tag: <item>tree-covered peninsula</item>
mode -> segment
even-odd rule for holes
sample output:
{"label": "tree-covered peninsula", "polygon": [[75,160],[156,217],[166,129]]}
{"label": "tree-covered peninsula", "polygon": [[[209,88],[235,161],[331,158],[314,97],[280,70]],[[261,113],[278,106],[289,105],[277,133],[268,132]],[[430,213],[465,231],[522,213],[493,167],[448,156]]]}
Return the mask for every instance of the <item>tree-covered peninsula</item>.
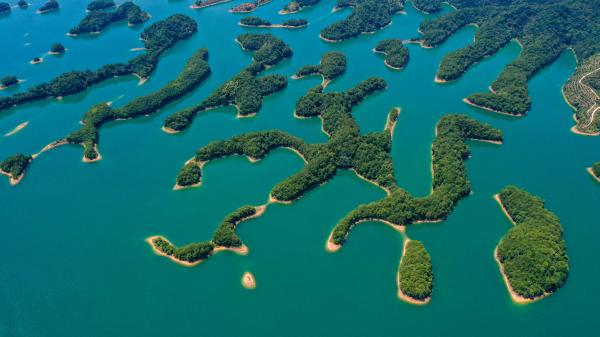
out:
{"label": "tree-covered peninsula", "polygon": [[9,13],[11,12],[11,7],[9,3],[5,2],[0,2],[0,14]]}
{"label": "tree-covered peninsula", "polygon": [[70,35],[77,35],[85,33],[100,33],[105,28],[111,24],[123,20],[127,20],[129,25],[134,25],[142,23],[146,21],[150,18],[147,12],[143,11],[140,7],[132,2],[125,2],[112,11],[91,11],[74,27],[69,32]]}
{"label": "tree-covered peninsula", "polygon": [[279,14],[289,14],[296,13],[308,7],[318,4],[321,0],[294,0],[285,5],[283,9],[279,11]]}
{"label": "tree-covered peninsula", "polygon": [[44,83],[31,87],[28,91],[0,98],[0,110],[4,110],[16,105],[19,105],[52,97],[61,97],[81,92],[89,87],[114,77],[134,74],[143,79],[148,77],[155,69],[162,54],[177,42],[191,37],[197,30],[197,23],[189,17],[181,14],[175,14],[162,21],[158,21],[144,30],[141,35],[146,52],[132,59],[127,63],[108,64],[97,70],[71,71],[61,74],[48,83]]}
{"label": "tree-covered peninsula", "polygon": [[27,168],[30,164],[33,159],[33,157],[22,154],[17,154],[7,158],[0,163],[0,173],[9,177],[11,185],[17,185],[23,177]]}
{"label": "tree-covered peninsula", "polygon": [[99,131],[100,127],[109,122],[117,120],[123,120],[147,116],[153,114],[168,104],[180,98],[199,86],[202,82],[210,73],[210,68],[208,64],[208,51],[205,49],[200,49],[188,60],[179,76],[174,80],[168,83],[162,88],[155,92],[145,96],[137,98],[120,108],[114,109],[107,103],[100,103],[91,108],[84,116],[82,120],[82,127],[68,136],[64,139],[67,143],[80,144],[84,147],[84,158],[88,161],[92,161],[100,158],[98,153]]}
{"label": "tree-covered peninsula", "polygon": [[383,53],[385,56],[385,65],[393,69],[397,69],[398,70],[404,68],[407,64],[409,60],[409,53],[408,49],[404,46],[402,40],[396,39],[387,39],[379,42],[373,50],[378,53]]}
{"label": "tree-covered peninsula", "polygon": [[219,87],[207,98],[197,105],[178,112],[166,118],[164,125],[164,129],[169,132],[176,132],[181,131],[189,127],[198,113],[219,107],[232,105],[237,108],[238,116],[243,117],[251,116],[259,112],[264,97],[283,90],[287,85],[287,79],[280,75],[269,75],[262,77],[258,77],[266,68],[278,64],[281,60],[292,57],[292,51],[281,39],[269,34],[245,34],[238,36],[237,41],[244,50],[254,51],[254,57],[252,63],[243,69],[234,77]]}
{"label": "tree-covered peninsula", "polygon": [[[317,117],[322,119],[322,129],[330,139],[326,143],[309,144],[298,138],[278,130],[254,132],[233,137],[227,140],[212,142],[198,150],[195,156],[181,170],[176,182],[182,187],[196,185],[202,181],[201,168],[209,161],[235,155],[242,155],[256,161],[264,158],[275,148],[289,148],[304,159],[306,164],[302,170],[276,185],[269,194],[269,203],[290,203],[333,178],[339,170],[352,170],[360,177],[384,189],[389,196],[379,201],[360,206],[339,222],[328,239],[328,250],[338,250],[346,240],[350,231],[356,224],[366,221],[381,221],[400,231],[407,225],[444,219],[452,210],[458,201],[471,193],[464,161],[471,155],[466,141],[470,139],[497,143],[502,141],[502,133],[489,125],[478,122],[464,115],[449,115],[442,118],[436,128],[437,135],[432,147],[433,190],[430,196],[417,198],[411,196],[397,185],[390,153],[392,134],[400,109],[391,109],[383,132],[375,132],[362,135],[359,127],[352,115],[352,108],[369,96],[386,88],[386,82],[379,78],[370,78],[344,93],[324,93],[321,86],[312,89],[296,103],[296,116],[306,118]],[[404,273],[406,281],[402,287],[402,293],[410,294],[417,301],[426,299],[431,292],[432,282],[430,263],[423,250],[416,246],[408,255],[403,267],[398,270]],[[233,226],[220,228],[223,232],[226,228],[232,242],[239,242]]]}
{"label": "tree-covered peninsula", "polygon": [[425,304],[429,302],[433,287],[433,276],[431,258],[422,242],[414,240],[405,240],[403,250],[403,252],[398,272],[398,294],[400,298],[414,304]]}
{"label": "tree-covered peninsula", "polygon": [[333,42],[340,41],[352,38],[364,33],[371,33],[391,24],[391,16],[403,10],[403,0],[338,0],[336,4],[336,9],[348,8],[352,8],[352,13],[345,19],[335,23],[325,28],[321,32],[321,37],[327,41]]}
{"label": "tree-covered peninsula", "polygon": [[346,70],[346,58],[344,54],[340,52],[328,52],[322,55],[319,65],[308,65],[304,66],[297,71],[293,77],[299,79],[307,76],[320,75],[323,79],[321,86],[326,87],[330,81],[344,74]]}
{"label": "tree-covered peninsula", "polygon": [[61,7],[60,6],[57,0],[49,0],[41,6],[38,10],[37,13],[40,14],[44,14],[53,11],[57,10]]}
{"label": "tree-covered peninsula", "polygon": [[[534,0],[449,0],[457,10],[422,23],[420,29],[423,35],[423,43],[427,46],[438,46],[459,30],[469,24],[479,26],[474,43],[446,55],[440,65],[437,76],[440,81],[448,81],[458,79],[476,63],[496,53],[514,38],[522,45],[522,51],[516,60],[506,66],[500,75],[491,85],[492,92],[474,94],[465,99],[468,103],[488,110],[515,115],[523,115],[530,109],[531,101],[528,92],[527,83],[537,72],[557,59],[564,50],[572,49],[577,57],[579,65],[584,65],[592,57],[600,52],[600,46],[597,42],[597,38],[600,34],[600,5],[598,1],[570,0],[539,1]],[[421,4],[433,4],[434,8],[440,0],[422,0]]]}
{"label": "tree-covered peninsula", "polygon": [[88,11],[96,11],[111,8],[115,6],[115,2],[112,0],[95,0],[91,2],[86,7]]}
{"label": "tree-covered peninsula", "polygon": [[180,264],[188,266],[192,266],[197,264],[208,258],[213,254],[219,251],[228,250],[241,254],[246,254],[247,250],[239,236],[235,233],[235,229],[239,223],[260,216],[264,211],[264,207],[260,207],[244,206],[227,215],[215,231],[211,240],[202,242],[192,243],[178,248],[165,238],[160,236],[151,237],[148,241],[156,252],[167,257]]}
{"label": "tree-covered peninsula", "polygon": [[551,212],[546,209],[542,200],[515,186],[507,186],[496,197],[506,215],[512,221],[514,225],[501,240],[496,249],[495,255],[508,288],[514,301],[527,302],[544,297],[558,290],[565,282],[569,273],[569,261],[563,236],[563,230],[558,218]]}

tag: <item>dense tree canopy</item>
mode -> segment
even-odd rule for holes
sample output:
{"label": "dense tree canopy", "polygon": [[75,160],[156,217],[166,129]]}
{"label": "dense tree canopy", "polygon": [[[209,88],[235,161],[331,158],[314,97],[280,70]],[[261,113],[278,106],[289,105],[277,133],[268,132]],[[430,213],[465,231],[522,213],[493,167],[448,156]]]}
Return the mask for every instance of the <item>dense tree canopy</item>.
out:
{"label": "dense tree canopy", "polygon": [[7,158],[0,163],[0,169],[4,172],[8,174],[14,179],[18,179],[25,171],[32,161],[32,157],[22,154],[17,154]]}
{"label": "dense tree canopy", "polygon": [[600,161],[595,163],[594,163],[592,167],[592,171],[594,175],[598,178],[600,178]]}
{"label": "dense tree canopy", "polygon": [[138,24],[147,21],[149,17],[148,13],[144,12],[140,7],[132,2],[125,2],[120,5],[113,11],[91,11],[74,27],[68,33],[74,35],[85,33],[98,33],[112,23],[124,20],[127,20],[130,25]]}
{"label": "dense tree canopy", "polygon": [[379,42],[375,48],[376,52],[385,53],[385,64],[393,68],[399,69],[405,67],[409,60],[409,52],[407,48],[403,45],[402,40],[396,39],[387,39]]}
{"label": "dense tree canopy", "polygon": [[52,11],[57,10],[60,8],[58,1],[54,0],[49,0],[38,9],[38,13],[44,13]]}
{"label": "dense tree canopy", "polygon": [[398,272],[400,292],[416,300],[424,300],[430,297],[433,289],[433,278],[431,258],[422,242],[414,240],[407,240],[404,244],[406,245],[404,253],[401,260]]}
{"label": "dense tree canopy", "polygon": [[84,116],[82,120],[82,127],[65,138],[68,143],[82,144],[84,147],[84,156],[88,159],[93,160],[99,157],[96,148],[99,141],[99,129],[105,123],[119,119],[127,119],[136,118],[153,114],[161,108],[174,101],[196,88],[210,73],[210,69],[207,62],[208,58],[208,51],[205,49],[200,49],[190,58],[179,75],[176,79],[168,83],[162,88],[157,91],[145,96],[139,97],[122,107],[117,109],[113,109],[106,103],[101,103],[93,107]]}
{"label": "dense tree canopy", "polygon": [[65,48],[62,44],[58,43],[56,43],[52,45],[50,49],[50,52],[55,53],[61,54],[65,52],[66,49]]}
{"label": "dense tree canopy", "polygon": [[9,3],[4,2],[0,2],[0,13],[6,13],[11,11],[11,7]]}
{"label": "dense tree canopy", "polygon": [[497,248],[497,258],[503,266],[505,274],[513,290],[519,295],[526,298],[534,298],[556,291],[564,284],[569,272],[569,261],[564,240],[562,227],[556,215],[546,209],[542,200],[515,186],[508,186],[500,192],[499,197],[503,205],[515,224],[501,240]]}
{"label": "dense tree canopy", "polygon": [[80,92],[93,85],[114,77],[135,74],[143,78],[148,77],[154,70],[157,65],[161,55],[179,41],[191,37],[197,30],[197,23],[189,17],[181,14],[176,14],[153,24],[144,30],[141,35],[144,45],[147,50],[144,54],[138,56],[126,63],[108,64],[95,71],[86,70],[82,71],[71,71],[61,74],[49,83],[43,83],[32,87],[26,92],[0,98],[0,110],[7,109],[13,106],[48,98],[64,96]]}
{"label": "dense tree canopy", "polygon": [[267,20],[265,20],[259,17],[252,16],[248,16],[241,19],[240,24],[248,26],[271,26],[271,22]]}
{"label": "dense tree canopy", "polygon": [[262,105],[263,98],[276,92],[283,90],[287,85],[287,79],[280,75],[269,75],[262,77],[257,76],[269,66],[273,66],[282,60],[292,56],[292,51],[281,39],[269,34],[244,34],[237,37],[237,41],[243,48],[254,52],[253,62],[242,70],[234,77],[219,87],[207,98],[198,105],[180,111],[166,118],[164,125],[165,128],[177,131],[183,130],[190,126],[195,116],[200,112],[222,106],[233,105],[237,107],[239,116],[248,116],[258,113]]}
{"label": "dense tree canopy", "polygon": [[87,10],[90,11],[95,11],[114,7],[115,5],[114,1],[112,0],[94,0],[87,5]]}
{"label": "dense tree canopy", "polygon": [[295,76],[299,78],[302,77],[314,75],[319,75],[323,76],[324,80],[332,80],[344,74],[346,70],[346,58],[344,54],[340,52],[326,52],[321,58],[319,65],[308,65],[303,67],[296,72]]}
{"label": "dense tree canopy", "polygon": [[17,4],[18,4],[19,8],[23,9],[27,9],[29,7],[29,3],[25,0],[19,0]]}
{"label": "dense tree canopy", "polygon": [[320,0],[294,0],[285,5],[281,12],[281,13],[285,14],[298,12],[299,11],[305,8],[316,4],[320,2]]}
{"label": "dense tree canopy", "polygon": [[[469,102],[490,110],[517,115],[524,115],[530,108],[531,100],[528,94],[527,83],[539,70],[556,60],[565,49],[572,48],[581,64],[600,51],[600,46],[597,42],[597,38],[600,34],[600,0],[583,1],[579,0],[559,0],[549,1],[527,0],[453,0],[449,1],[459,10],[423,22],[420,27],[425,45],[436,46],[442,43],[458,30],[468,24],[475,24],[480,27],[476,34],[474,43],[466,47],[450,53],[441,62],[437,76],[443,80],[453,80],[458,78],[477,62],[488,56],[493,55],[513,39],[518,39],[524,48],[516,60],[507,66],[491,86],[494,92],[474,94],[467,98]],[[435,7],[439,1],[435,0],[423,0],[418,2],[423,6],[431,3]]]}
{"label": "dense tree canopy", "polygon": [[10,87],[15,85],[19,83],[19,81],[17,77],[15,76],[6,76],[1,79],[0,80],[0,86],[4,88]]}
{"label": "dense tree canopy", "polygon": [[355,37],[363,33],[369,33],[380,29],[391,23],[392,15],[399,12],[403,9],[403,0],[338,0],[335,8],[343,8],[352,7],[352,13],[345,19],[335,23],[327,27],[321,31],[321,36],[328,40],[339,41]]}

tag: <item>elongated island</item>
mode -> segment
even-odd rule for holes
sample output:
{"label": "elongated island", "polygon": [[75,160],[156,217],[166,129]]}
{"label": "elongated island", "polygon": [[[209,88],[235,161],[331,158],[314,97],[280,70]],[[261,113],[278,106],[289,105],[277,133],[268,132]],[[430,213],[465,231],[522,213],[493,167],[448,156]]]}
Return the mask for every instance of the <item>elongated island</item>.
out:
{"label": "elongated island", "polygon": [[500,241],[494,252],[495,257],[511,297],[516,303],[526,303],[538,300],[550,295],[562,287],[569,275],[569,260],[563,235],[563,230],[558,218],[552,213],[546,209],[542,200],[515,186],[507,186],[495,198],[505,214],[514,225]]}

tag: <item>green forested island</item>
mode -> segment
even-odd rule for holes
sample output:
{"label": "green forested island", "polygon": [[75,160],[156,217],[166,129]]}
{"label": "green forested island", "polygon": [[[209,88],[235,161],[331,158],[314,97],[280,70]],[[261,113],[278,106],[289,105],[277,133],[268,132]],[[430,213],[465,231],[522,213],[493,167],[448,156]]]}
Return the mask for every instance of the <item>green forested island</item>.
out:
{"label": "green forested island", "polygon": [[314,5],[320,2],[320,0],[294,0],[285,5],[283,9],[278,13],[283,14],[289,14],[296,13],[307,7]]}
{"label": "green forested island", "polygon": [[385,59],[384,63],[389,67],[395,69],[400,69],[404,68],[407,64],[409,60],[409,53],[408,49],[404,46],[402,40],[396,39],[387,39],[379,42],[374,49],[375,52],[381,53],[385,54]]}
{"label": "green forested island", "polygon": [[29,156],[22,154],[17,154],[7,158],[0,163],[0,173],[8,176],[12,185],[16,185],[22,178],[27,168],[30,164],[33,158]]}
{"label": "green forested island", "polygon": [[6,76],[1,79],[0,80],[0,88],[7,88],[18,84],[19,82],[18,78],[15,76]]}
{"label": "green forested island", "polygon": [[0,112],[13,106],[54,97],[62,97],[80,92],[93,85],[114,77],[134,74],[143,79],[148,77],[154,70],[162,54],[177,42],[191,37],[197,30],[197,23],[189,17],[181,14],[175,14],[164,20],[156,22],[144,30],[141,35],[146,51],[145,53],[134,58],[127,63],[108,64],[97,70],[71,71],[61,74],[48,83],[39,84],[28,89],[28,91],[0,98]]}
{"label": "green forested island", "polygon": [[346,70],[346,58],[344,54],[340,52],[326,52],[321,58],[319,65],[307,65],[302,67],[295,73],[294,78],[299,79],[307,76],[318,75],[322,76],[323,80],[322,85],[324,87],[332,80],[344,74]]}
{"label": "green forested island", "polygon": [[287,79],[280,75],[269,75],[262,77],[257,76],[268,67],[275,65],[282,60],[292,56],[292,51],[281,39],[269,34],[242,34],[236,40],[243,49],[253,51],[254,55],[253,62],[248,66],[242,69],[238,74],[215,90],[209,97],[197,105],[178,112],[165,119],[164,128],[167,132],[174,132],[181,131],[189,127],[198,113],[218,107],[232,105],[237,108],[238,116],[243,117],[254,115],[259,112],[264,97],[284,89],[287,85]]}
{"label": "green forested island", "polygon": [[9,3],[4,2],[0,2],[0,14],[7,13],[11,12],[11,7]]}
{"label": "green forested island", "polygon": [[56,43],[51,46],[50,51],[51,54],[63,54],[66,50],[66,49],[63,45],[59,43]]}
{"label": "green forested island", "polygon": [[497,200],[506,214],[514,225],[501,240],[497,247],[495,254],[514,301],[529,301],[541,298],[558,290],[564,283],[569,273],[569,261],[563,236],[563,230],[558,218],[544,207],[544,202],[538,197],[534,196],[523,190],[514,186],[508,186],[499,193]]}
{"label": "green forested island", "polygon": [[[457,79],[476,63],[486,57],[496,53],[514,38],[522,45],[522,51],[517,59],[505,67],[503,71],[491,86],[492,92],[473,94],[466,99],[468,103],[493,111],[515,115],[523,115],[530,109],[531,101],[528,92],[527,83],[537,72],[557,59],[564,50],[572,49],[577,57],[579,65],[583,65],[592,57],[600,52],[600,46],[597,42],[597,38],[600,34],[600,5],[599,1],[563,0],[546,1],[528,0],[449,0],[457,10],[422,23],[420,29],[423,35],[423,43],[427,46],[438,46],[464,26],[471,24],[479,27],[473,44],[450,53],[441,62],[437,76],[440,81],[448,81]],[[419,4],[432,10],[439,10],[439,0],[422,0]]]}
{"label": "green forested island", "polygon": [[327,41],[335,42],[352,38],[364,33],[369,33],[374,32],[390,24],[392,15],[399,12],[403,9],[404,0],[338,0],[336,4],[336,9],[352,8],[352,13],[344,20],[335,23],[327,27],[321,31],[321,37]]}
{"label": "green forested island", "polygon": [[60,6],[57,0],[49,0],[38,9],[37,13],[41,14],[45,14],[45,13],[57,10],[61,7]]}
{"label": "green forested island", "polygon": [[94,0],[87,5],[87,10],[90,11],[94,11],[111,8],[115,6],[115,4],[113,0]]}
{"label": "green forested island", "polygon": [[99,130],[102,125],[111,121],[128,119],[151,115],[168,104],[180,98],[197,87],[210,73],[210,68],[207,62],[208,58],[208,51],[205,49],[200,49],[190,58],[177,78],[167,84],[159,90],[146,96],[139,97],[120,108],[116,109],[112,109],[108,103],[101,103],[91,108],[84,116],[82,120],[82,127],[65,138],[66,143],[81,144],[84,148],[84,158],[90,161],[98,159],[99,155],[97,147],[99,140]]}
{"label": "green forested island", "polygon": [[284,28],[299,28],[304,27],[308,25],[308,21],[305,19],[290,19],[285,21],[281,24],[273,24],[269,21],[259,17],[249,16],[240,20],[240,25],[244,26],[255,27],[271,27],[275,28],[279,27]]}
{"label": "green forested island", "polygon": [[17,4],[20,9],[27,9],[29,6],[28,2],[25,0],[19,0]]}
{"label": "green forested island", "polygon": [[406,299],[415,304],[425,304],[429,301],[433,288],[433,276],[431,258],[422,242],[414,240],[406,240],[404,244],[403,253],[398,272],[398,280],[399,298]]}
{"label": "green forested island", "polygon": [[120,5],[113,11],[91,11],[79,22],[77,26],[73,27],[69,32],[70,35],[76,35],[86,33],[100,33],[105,28],[112,23],[127,19],[129,25],[134,25],[142,23],[149,19],[149,15],[145,12],[137,5],[132,2],[125,2]]}

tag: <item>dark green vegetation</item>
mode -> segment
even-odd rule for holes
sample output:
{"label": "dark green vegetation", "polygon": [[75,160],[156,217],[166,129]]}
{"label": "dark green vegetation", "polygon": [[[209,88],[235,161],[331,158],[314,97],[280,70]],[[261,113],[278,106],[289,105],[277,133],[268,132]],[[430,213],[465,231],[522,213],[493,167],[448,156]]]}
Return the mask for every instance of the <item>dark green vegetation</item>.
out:
{"label": "dark green vegetation", "polygon": [[250,16],[241,19],[240,24],[250,26],[271,26],[271,22],[258,17]]}
{"label": "dark green vegetation", "polygon": [[50,51],[52,53],[61,54],[65,52],[65,48],[62,44],[56,43],[51,46]]}
{"label": "dark green vegetation", "polygon": [[[471,103],[490,110],[516,115],[523,115],[530,109],[531,101],[528,92],[527,83],[537,72],[557,59],[565,49],[572,48],[581,64],[600,51],[600,46],[597,42],[597,38],[600,34],[600,1],[566,0],[540,1],[536,0],[453,0],[449,2],[459,9],[432,20],[424,21],[421,25],[424,45],[438,46],[463,27],[469,24],[475,24],[480,27],[476,34],[474,43],[447,55],[441,62],[437,76],[443,80],[456,80],[477,62],[496,53],[513,39],[518,39],[524,48],[517,59],[506,67],[491,86],[494,92],[472,94],[468,99]],[[423,5],[439,2],[422,0]]]}
{"label": "dark green vegetation", "polygon": [[195,161],[190,161],[184,165],[184,166],[179,172],[176,179],[177,186],[191,186],[200,183],[201,177],[201,169]]}
{"label": "dark green vegetation", "polygon": [[376,52],[384,53],[386,57],[385,58],[385,64],[393,68],[399,69],[405,67],[409,60],[409,52],[407,48],[403,45],[402,40],[396,39],[386,39],[379,42],[375,48]]}
{"label": "dark green vegetation", "polygon": [[58,10],[60,7],[59,3],[55,0],[49,0],[38,9],[38,13],[42,14],[45,13],[56,10]]}
{"label": "dark green vegetation", "polygon": [[214,251],[215,247],[238,248],[244,246],[238,235],[235,233],[235,229],[238,224],[257,215],[257,208],[250,206],[244,206],[226,216],[214,233],[212,241],[193,243],[177,248],[161,237],[156,237],[151,241],[154,247],[167,255],[172,256],[179,260],[192,263],[208,258]]}
{"label": "dark green vegetation", "polygon": [[259,112],[264,97],[283,90],[287,85],[287,79],[280,75],[269,75],[262,77],[257,76],[268,67],[275,65],[282,60],[292,56],[292,51],[281,39],[269,34],[242,34],[236,39],[243,49],[253,51],[254,55],[253,62],[248,66],[241,70],[238,74],[215,90],[209,97],[197,105],[178,112],[166,118],[164,125],[165,128],[177,131],[181,131],[189,127],[198,113],[221,106],[236,105],[239,116],[249,116]]}
{"label": "dark green vegetation", "polygon": [[9,4],[5,2],[0,2],[0,13],[6,13],[11,12],[11,8],[10,4]]}
{"label": "dark green vegetation", "polygon": [[474,120],[464,115],[446,115],[440,119],[437,125],[437,135],[432,145],[432,163],[433,175],[432,192],[428,197],[416,198],[412,197],[405,190],[394,187],[389,195],[384,199],[360,206],[342,219],[334,229],[332,235],[332,241],[339,245],[344,243],[352,227],[359,222],[374,219],[384,220],[399,225],[409,225],[419,222],[436,221],[446,218],[454,208],[458,201],[469,195],[471,190],[467,175],[467,170],[464,161],[470,156],[470,150],[467,143],[467,139],[502,142],[502,133],[489,125]]}
{"label": "dark green vegetation", "polygon": [[290,19],[285,21],[281,24],[285,27],[303,27],[308,25],[308,21],[305,19]]}
{"label": "dark green vegetation", "polygon": [[592,167],[592,173],[598,178],[600,178],[600,161],[595,163],[594,163]]}
{"label": "dark green vegetation", "polygon": [[226,216],[226,217],[213,234],[213,243],[218,246],[229,247],[242,247],[242,242],[238,235],[234,232],[236,227],[243,220],[256,215],[256,208],[251,206],[244,206],[232,213]]}
{"label": "dark green vegetation", "polygon": [[215,248],[213,243],[209,242],[203,242],[190,244],[182,247],[177,248],[163,238],[157,237],[152,240],[153,246],[168,256],[172,256],[179,260],[191,263],[199,261],[209,257]]}
{"label": "dark green vegetation", "polygon": [[[372,182],[388,192],[388,196],[382,200],[360,206],[349,214],[334,228],[330,242],[339,245],[344,243],[351,228],[359,222],[377,220],[406,225],[422,221],[433,221],[445,218],[452,210],[458,201],[471,193],[464,161],[471,155],[466,140],[473,139],[499,142],[503,139],[500,131],[463,115],[449,115],[442,118],[437,125],[437,135],[432,147],[433,181],[433,190],[430,196],[422,198],[414,198],[398,187],[394,177],[394,170],[390,154],[392,129],[400,111],[393,109],[388,116],[388,122],[384,131],[361,135],[359,127],[352,115],[352,108],[368,96],[386,88],[385,80],[372,78],[343,93],[323,93],[322,85],[312,89],[296,103],[296,114],[301,117],[321,117],[323,129],[330,139],[324,144],[307,144],[301,139],[278,130],[254,132],[233,137],[227,140],[212,142],[198,150],[193,161],[194,165],[203,164],[209,161],[235,155],[242,155],[257,159],[265,158],[272,150],[279,148],[290,148],[302,156],[306,163],[303,169],[275,186],[270,193],[271,202],[293,202],[310,191],[333,178],[339,169],[351,169],[359,176]],[[418,299],[426,298],[432,292],[430,259],[418,248],[412,249],[403,269],[408,271],[406,292]],[[228,244],[237,244],[242,242],[235,233],[235,225],[224,222],[215,233],[224,233]],[[191,185],[201,182],[201,170],[192,169],[188,162],[179,173]],[[240,219],[233,213],[231,219]],[[189,177],[195,173],[197,177]]]}
{"label": "dark green vegetation", "polygon": [[115,5],[114,1],[112,0],[94,0],[87,5],[87,10],[90,11],[95,11],[114,7]]}
{"label": "dark green vegetation", "polygon": [[22,9],[27,9],[29,6],[28,2],[25,0],[19,0],[18,3],[19,8]]}
{"label": "dark green vegetation", "polygon": [[344,54],[340,52],[327,52],[321,58],[320,65],[308,65],[303,67],[296,72],[295,76],[299,78],[307,76],[316,75],[322,75],[324,80],[332,80],[344,74],[346,70],[346,58]]}
{"label": "dark green vegetation", "polygon": [[74,35],[85,33],[98,33],[112,23],[124,20],[128,20],[129,25],[133,25],[145,22],[149,19],[149,15],[145,12],[137,5],[132,2],[125,2],[113,11],[90,11],[78,24],[78,25],[69,30],[69,34]]}
{"label": "dark green vegetation", "polygon": [[114,77],[135,74],[143,78],[148,77],[154,70],[157,65],[161,55],[179,41],[191,37],[197,30],[197,23],[188,16],[176,14],[162,21],[157,22],[145,29],[141,35],[144,45],[147,50],[144,54],[138,56],[126,63],[108,64],[95,71],[86,70],[82,71],[72,71],[64,73],[55,78],[49,83],[42,83],[31,88],[26,92],[0,98],[0,110],[8,109],[13,106],[44,99],[51,97],[59,97],[74,94],[82,91],[93,85]]}
{"label": "dark green vegetation", "polygon": [[22,175],[30,164],[33,158],[29,156],[22,154],[17,154],[7,158],[0,163],[0,170],[10,175],[14,179],[18,179]]}
{"label": "dark green vegetation", "polygon": [[113,109],[106,103],[101,103],[95,106],[85,114],[82,120],[82,128],[74,132],[65,138],[68,143],[81,144],[84,146],[84,157],[91,160],[98,158],[97,145],[99,141],[99,130],[101,126],[111,121],[119,119],[127,119],[136,118],[153,114],[161,108],[181,97],[195,88],[210,74],[210,69],[207,62],[208,58],[208,51],[205,49],[199,49],[188,61],[183,70],[176,79],[168,83],[161,89],[146,96],[137,98],[122,107],[117,109]]}
{"label": "dark green vegetation", "polygon": [[281,13],[285,14],[290,13],[294,13],[299,11],[305,8],[316,4],[320,2],[320,0],[295,0],[285,5],[281,12]]}
{"label": "dark green vegetation", "polygon": [[321,36],[328,40],[339,41],[355,37],[363,33],[367,33],[374,32],[382,28],[391,23],[392,15],[399,12],[403,9],[403,0],[338,0],[335,8],[342,8],[353,7],[352,13],[344,20],[335,23],[327,27],[321,31]]}
{"label": "dark green vegetation", "polygon": [[250,16],[248,17],[244,17],[240,22],[241,25],[255,27],[284,27],[295,28],[302,27],[308,25],[308,21],[305,19],[291,19],[284,22],[280,25],[273,25],[270,21],[257,17]]}
{"label": "dark green vegetation", "polygon": [[503,205],[515,224],[501,240],[497,248],[497,257],[504,268],[504,272],[509,281],[512,288],[516,293],[525,298],[535,298],[558,290],[565,282],[569,272],[569,263],[561,225],[556,215],[546,209],[542,200],[514,186],[508,186],[501,191],[499,195]]}
{"label": "dark green vegetation", "polygon": [[17,77],[15,76],[7,76],[1,79],[0,80],[0,86],[4,88],[7,88],[15,85],[19,83],[19,81]]}
{"label": "dark green vegetation", "polygon": [[408,240],[404,242],[406,246],[400,264],[398,272],[400,291],[404,294],[416,300],[424,300],[430,297],[433,289],[433,278],[431,258],[424,246],[422,242],[413,240]]}

